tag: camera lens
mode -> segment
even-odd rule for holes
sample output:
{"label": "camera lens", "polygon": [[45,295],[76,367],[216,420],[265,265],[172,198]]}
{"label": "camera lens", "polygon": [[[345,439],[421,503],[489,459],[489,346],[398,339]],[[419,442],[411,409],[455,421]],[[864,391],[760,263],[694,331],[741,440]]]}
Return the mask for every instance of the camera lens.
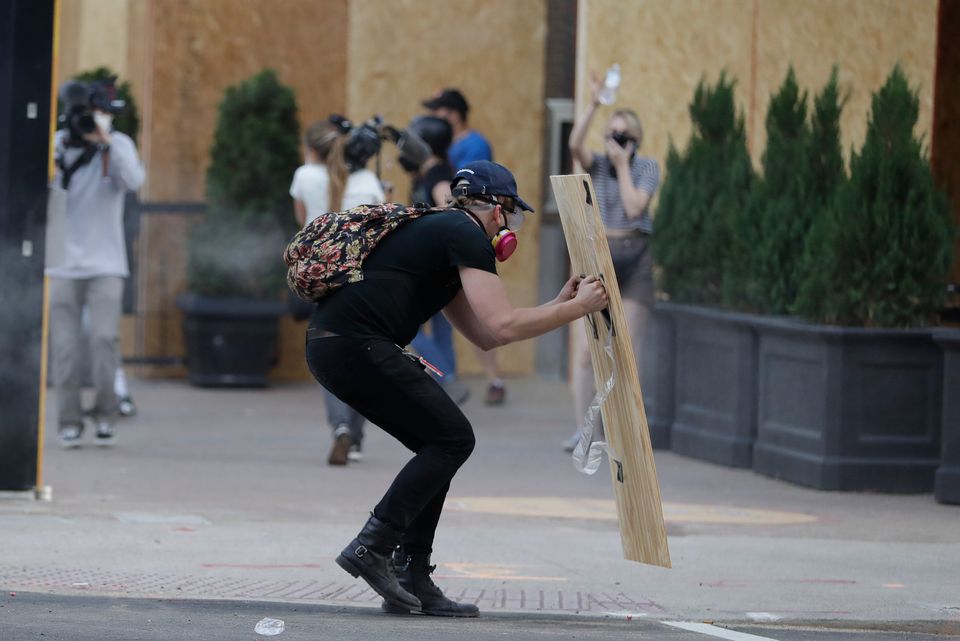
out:
{"label": "camera lens", "polygon": [[92,114],[89,112],[85,112],[78,115],[76,123],[77,123],[77,129],[84,134],[88,134],[94,132],[96,129],[96,124]]}

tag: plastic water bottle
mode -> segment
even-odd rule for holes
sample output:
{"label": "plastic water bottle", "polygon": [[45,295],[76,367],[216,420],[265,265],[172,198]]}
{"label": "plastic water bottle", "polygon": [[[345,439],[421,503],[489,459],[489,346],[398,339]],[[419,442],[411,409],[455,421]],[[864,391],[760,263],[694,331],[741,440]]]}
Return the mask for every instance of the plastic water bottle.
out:
{"label": "plastic water bottle", "polygon": [[616,99],[618,90],[621,80],[620,64],[613,64],[606,73],[603,86],[599,93],[598,99],[601,104],[610,105],[614,103]]}
{"label": "plastic water bottle", "polygon": [[267,636],[273,636],[281,634],[284,631],[285,627],[284,621],[278,619],[268,618],[264,618],[255,625],[255,631],[258,635]]}

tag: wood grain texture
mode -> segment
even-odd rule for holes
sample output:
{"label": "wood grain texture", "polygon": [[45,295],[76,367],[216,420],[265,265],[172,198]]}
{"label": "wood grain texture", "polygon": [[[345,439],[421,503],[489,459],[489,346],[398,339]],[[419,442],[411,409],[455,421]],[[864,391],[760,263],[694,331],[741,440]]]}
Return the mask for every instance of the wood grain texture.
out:
{"label": "wood grain texture", "polygon": [[[562,176],[550,176],[574,272],[602,277],[609,295],[609,325],[602,313],[594,313],[586,324],[597,389],[602,389],[612,374],[616,382],[601,408],[606,439],[611,451],[609,458],[624,557],[630,560],[666,567],[671,565],[657,476],[633,350],[607,242],[595,200],[592,182],[587,174]],[[604,348],[611,333],[613,357],[611,361]]]}

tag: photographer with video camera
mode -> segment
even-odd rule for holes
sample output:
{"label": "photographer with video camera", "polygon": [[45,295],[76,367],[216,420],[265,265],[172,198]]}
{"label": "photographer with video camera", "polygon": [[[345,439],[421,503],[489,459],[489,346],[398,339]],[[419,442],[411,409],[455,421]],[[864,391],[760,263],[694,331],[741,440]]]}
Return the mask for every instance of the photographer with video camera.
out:
{"label": "photographer with video camera", "polygon": [[[290,189],[297,221],[301,228],[325,212],[345,210],[364,204],[377,204],[385,202],[385,196],[377,175],[365,168],[367,160],[380,150],[379,132],[372,123],[355,128],[350,121],[339,115],[331,115],[328,120],[317,122],[307,130],[304,140],[305,164],[296,170]],[[328,423],[333,431],[333,443],[327,459],[330,466],[344,466],[349,461],[359,462],[362,458],[363,429],[365,420],[361,415],[324,389]]]}
{"label": "photographer with video camera", "polygon": [[[584,146],[586,135],[598,107],[603,86],[598,76],[594,73],[591,80],[592,101],[586,110],[576,121],[569,138],[569,148],[572,155],[591,176],[621,295],[639,373],[646,324],[654,301],[653,262],[649,241],[653,231],[653,221],[648,207],[660,181],[659,165],[655,159],[637,154],[643,140],[643,128],[634,110],[620,108],[614,111],[607,121],[604,137],[604,153],[591,153]],[[589,349],[584,328],[577,327],[572,332],[574,341],[571,383],[577,422],[583,419],[594,396],[594,377]],[[564,451],[573,452],[580,434],[576,433],[563,443]]]}
{"label": "photographer with video camera", "polygon": [[137,190],[144,181],[144,172],[134,143],[129,136],[112,130],[112,118],[126,106],[116,98],[115,79],[93,83],[69,82],[61,88],[60,97],[65,106],[61,121],[65,126],[55,133],[54,151],[57,170],[54,186],[66,192],[65,240],[60,264],[49,267],[51,324],[54,384],[57,392],[59,411],[59,435],[62,446],[70,448],[80,445],[84,429],[84,412],[81,404],[83,311],[87,310],[95,401],[90,414],[95,424],[95,442],[99,445],[112,445],[115,440],[114,420],[118,409],[118,399],[114,387],[115,377],[119,363],[119,328],[124,280],[129,274],[123,226],[124,200],[127,192]]}

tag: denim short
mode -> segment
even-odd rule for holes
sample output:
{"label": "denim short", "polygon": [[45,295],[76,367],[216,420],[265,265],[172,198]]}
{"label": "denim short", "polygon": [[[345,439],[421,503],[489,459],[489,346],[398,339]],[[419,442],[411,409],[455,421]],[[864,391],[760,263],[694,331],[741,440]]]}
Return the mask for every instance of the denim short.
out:
{"label": "denim short", "polygon": [[650,247],[650,235],[638,232],[624,237],[607,237],[611,256],[620,290],[621,298],[628,299],[646,306],[652,306],[654,302],[653,259]]}

